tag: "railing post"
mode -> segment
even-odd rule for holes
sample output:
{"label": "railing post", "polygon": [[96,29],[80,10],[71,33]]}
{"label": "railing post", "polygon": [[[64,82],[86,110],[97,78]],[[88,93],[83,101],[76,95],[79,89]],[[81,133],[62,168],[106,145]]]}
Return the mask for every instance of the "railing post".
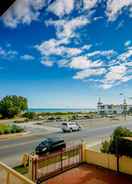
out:
{"label": "railing post", "polygon": [[34,173],[34,167],[33,156],[31,154],[29,157],[29,161],[28,174],[29,180],[30,178],[33,182],[34,175],[33,177]]}
{"label": "railing post", "polygon": [[61,150],[61,170],[63,170],[63,150]]}
{"label": "railing post", "polygon": [[6,184],[10,184],[10,174],[11,173],[7,172],[6,183]]}
{"label": "railing post", "polygon": [[85,152],[86,148],[86,144],[83,140],[82,142],[82,152],[81,161],[84,162],[86,161],[86,157]]}

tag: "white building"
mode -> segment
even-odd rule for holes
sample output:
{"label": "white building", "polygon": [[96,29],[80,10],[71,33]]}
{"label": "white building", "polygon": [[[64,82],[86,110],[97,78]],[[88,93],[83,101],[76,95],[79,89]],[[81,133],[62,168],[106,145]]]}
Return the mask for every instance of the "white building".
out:
{"label": "white building", "polygon": [[114,114],[122,114],[124,112],[129,111],[130,108],[132,108],[132,105],[129,105],[127,104],[125,98],[123,104],[106,104],[102,103],[100,97],[99,100],[97,104],[98,114],[105,114],[109,115]]}

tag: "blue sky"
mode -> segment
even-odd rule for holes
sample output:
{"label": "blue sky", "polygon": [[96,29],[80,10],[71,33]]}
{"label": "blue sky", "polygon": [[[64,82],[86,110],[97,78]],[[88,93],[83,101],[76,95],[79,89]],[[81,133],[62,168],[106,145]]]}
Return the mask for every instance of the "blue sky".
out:
{"label": "blue sky", "polygon": [[[12,94],[21,95],[28,98],[30,107],[62,108],[80,108],[95,107],[97,102],[98,97],[102,97],[102,100],[107,103],[122,103],[122,97],[118,94],[123,93],[127,97],[132,96],[132,9],[132,0],[22,0],[16,0],[12,7],[1,17],[0,22],[0,97]],[[129,99],[127,103],[132,103]]]}

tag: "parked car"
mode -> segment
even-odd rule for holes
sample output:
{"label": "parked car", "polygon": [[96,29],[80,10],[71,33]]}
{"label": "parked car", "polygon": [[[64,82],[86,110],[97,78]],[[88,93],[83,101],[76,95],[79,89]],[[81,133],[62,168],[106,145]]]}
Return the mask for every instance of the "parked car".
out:
{"label": "parked car", "polygon": [[66,123],[62,123],[62,131],[65,132],[79,131],[81,130],[81,127],[75,122],[64,122]]}
{"label": "parked car", "polygon": [[60,150],[66,147],[66,143],[65,143],[64,139],[62,139],[58,137],[54,137],[50,138],[44,139],[39,145],[38,144],[35,150],[36,154],[40,155],[46,153],[52,152],[56,150]]}

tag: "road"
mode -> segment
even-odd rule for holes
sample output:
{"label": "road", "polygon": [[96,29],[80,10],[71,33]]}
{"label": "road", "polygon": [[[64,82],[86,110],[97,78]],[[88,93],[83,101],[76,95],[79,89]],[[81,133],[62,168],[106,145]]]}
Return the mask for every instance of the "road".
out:
{"label": "road", "polygon": [[[28,153],[32,152],[37,144],[46,137],[55,136],[60,136],[64,138],[68,145],[69,144],[74,144],[75,142],[79,142],[83,140],[87,142],[89,146],[96,144],[107,138],[117,126],[122,125],[122,124],[114,125],[97,128],[90,128],[92,129],[87,128],[83,129],[79,132],[67,133],[62,133],[60,129],[58,127],[58,131],[53,133],[47,133],[42,134],[42,132],[39,134],[35,134],[28,136],[19,138],[16,140],[6,140],[0,141],[0,161],[1,161],[7,164],[12,167],[13,167],[19,164],[21,159],[20,159],[24,153]],[[128,122],[123,124],[123,126],[124,126],[131,129],[132,131],[132,122]]]}

